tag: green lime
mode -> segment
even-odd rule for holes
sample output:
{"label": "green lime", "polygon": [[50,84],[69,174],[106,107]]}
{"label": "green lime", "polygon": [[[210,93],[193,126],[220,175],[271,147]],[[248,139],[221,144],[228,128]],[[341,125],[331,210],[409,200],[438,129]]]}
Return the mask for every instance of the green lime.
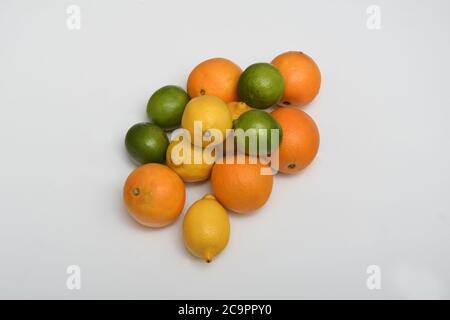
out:
{"label": "green lime", "polygon": [[168,85],[161,88],[154,92],[150,98],[147,105],[147,114],[154,123],[165,129],[171,129],[180,125],[184,109],[189,100],[188,94],[180,87],[172,85]]}
{"label": "green lime", "polygon": [[278,103],[282,97],[284,92],[284,79],[279,70],[274,66],[268,63],[257,63],[248,67],[242,74],[239,79],[238,86],[238,93],[241,100],[252,107],[259,109],[266,109]]}
{"label": "green lime", "polygon": [[126,149],[133,160],[140,164],[155,162],[164,164],[167,147],[168,149],[169,141],[165,133],[161,128],[154,124],[150,123],[139,123],[132,126],[128,131],[126,135],[125,142]]}
{"label": "green lime", "polygon": [[[234,123],[234,129],[236,144],[239,150],[245,151],[245,153],[252,155],[266,155],[277,149],[281,143],[282,137],[282,130],[280,125],[272,115],[262,110],[251,110],[242,114]],[[238,128],[244,131],[239,132]],[[272,140],[273,137],[276,140]]]}

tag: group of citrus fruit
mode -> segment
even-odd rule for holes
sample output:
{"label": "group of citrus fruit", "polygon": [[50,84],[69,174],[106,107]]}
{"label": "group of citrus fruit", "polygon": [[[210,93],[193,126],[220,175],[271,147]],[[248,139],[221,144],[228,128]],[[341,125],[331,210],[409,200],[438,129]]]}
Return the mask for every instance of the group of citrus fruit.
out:
{"label": "group of citrus fruit", "polygon": [[[193,69],[187,80],[187,91],[177,86],[164,86],[152,94],[147,105],[147,112],[151,122],[138,123],[131,127],[126,134],[125,145],[130,157],[140,166],[128,176],[123,189],[124,203],[130,215],[142,225],[156,228],[168,225],[175,221],[184,209],[186,196],[185,184],[211,180],[212,194],[207,194],[189,207],[184,216],[182,232],[185,245],[192,254],[209,262],[226,247],[230,234],[230,226],[227,209],[236,213],[243,214],[255,211],[266,203],[272,191],[273,174],[262,174],[264,169],[274,170],[286,174],[294,174],[309,165],[316,155],[319,147],[319,132],[313,119],[298,107],[304,107],[314,99],[320,89],[321,75],[318,67],[311,57],[301,52],[288,51],[279,55],[270,63],[256,63],[243,70],[232,61],[222,58],[215,58],[204,61]],[[255,132],[256,141],[265,140],[267,144],[258,143],[256,151],[249,148],[250,136],[238,141],[236,147],[229,147],[230,133],[239,130]],[[169,141],[167,132],[181,128],[188,135],[178,136]],[[269,134],[272,130],[278,130],[276,137]],[[275,168],[270,160],[277,159]],[[263,111],[273,107],[273,112]]]}

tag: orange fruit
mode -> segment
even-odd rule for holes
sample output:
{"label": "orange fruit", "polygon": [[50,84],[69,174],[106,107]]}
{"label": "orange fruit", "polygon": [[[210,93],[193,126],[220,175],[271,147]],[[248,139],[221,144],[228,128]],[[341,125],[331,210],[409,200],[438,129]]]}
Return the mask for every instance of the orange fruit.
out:
{"label": "orange fruit", "polygon": [[123,189],[123,197],[125,205],[130,215],[138,222],[143,225],[156,228],[165,226],[175,221],[181,213],[185,203],[185,187],[183,182],[177,174],[165,165],[155,163],[151,163],[140,166],[136,169],[128,176]]}
{"label": "orange fruit", "polygon": [[310,164],[315,157],[318,151],[320,140],[319,131],[313,119],[306,112],[293,108],[284,108],[280,107],[273,111],[272,115],[279,123],[283,131],[283,138],[278,150],[279,164],[279,171],[290,174],[295,173],[303,169]]}
{"label": "orange fruit", "polygon": [[211,180],[212,190],[217,200],[226,208],[235,212],[242,213],[247,213],[255,210],[263,206],[266,202],[271,194],[273,183],[273,175],[262,175],[261,170],[264,166],[258,162],[254,162],[250,163],[250,157],[241,155],[245,160],[244,164],[237,163],[237,156],[233,156],[227,161],[233,163],[226,163],[225,157],[221,163],[216,163],[212,169]]}
{"label": "orange fruit", "polygon": [[284,94],[279,105],[288,106],[302,106],[306,105],[312,101],[318,93],[321,85],[321,74],[319,68],[311,57],[301,52],[291,51],[278,55],[271,63],[278,68],[285,80],[285,87]]}
{"label": "orange fruit", "polygon": [[190,97],[192,98],[204,95],[208,95],[217,96],[225,102],[238,101],[237,88],[237,84],[242,71],[242,69],[230,60],[223,58],[212,58],[201,63],[194,68],[188,77],[187,86],[187,90]]}

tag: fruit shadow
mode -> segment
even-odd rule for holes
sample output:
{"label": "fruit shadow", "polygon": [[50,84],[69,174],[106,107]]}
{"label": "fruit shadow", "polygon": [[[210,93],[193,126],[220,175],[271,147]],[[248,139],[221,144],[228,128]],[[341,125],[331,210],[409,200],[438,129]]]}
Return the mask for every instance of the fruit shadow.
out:
{"label": "fruit shadow", "polygon": [[123,151],[123,152],[129,164],[130,164],[136,167],[136,168],[140,166],[141,164],[137,162],[130,156],[126,150]]}
{"label": "fruit shadow", "polygon": [[251,212],[245,213],[241,213],[237,212],[227,209],[227,211],[232,219],[246,219],[258,214],[258,213],[262,211],[262,207],[260,208],[255,210]]}
{"label": "fruit shadow", "polygon": [[[207,268],[209,264],[201,260],[200,258],[193,256],[185,246],[183,238],[182,227],[182,223],[183,219],[188,207],[186,206],[176,221],[166,226],[159,228],[153,228],[144,226],[140,224],[136,221],[129,215],[125,206],[123,202],[123,196],[121,188],[115,188],[114,193],[112,198],[117,199],[117,206],[120,210],[117,210],[117,217],[120,221],[121,224],[124,224],[133,229],[139,232],[145,233],[149,233],[162,232],[170,228],[175,228],[174,232],[177,234],[175,239],[176,243],[175,250],[179,251],[192,265],[199,266],[198,268]],[[195,184],[201,184],[205,182],[200,182]]]}
{"label": "fruit shadow", "polygon": [[114,199],[120,199],[117,207],[121,209],[116,211],[119,213],[117,215],[119,220],[121,220],[120,223],[126,225],[130,228],[143,233],[151,233],[167,231],[170,228],[174,228],[174,231],[177,235],[175,239],[176,243],[175,248],[178,251],[189,260],[192,265],[205,265],[205,269],[209,263],[204,262],[200,259],[192,255],[185,246],[182,233],[182,222],[187,208],[185,208],[177,220],[170,224],[161,228],[152,228],[144,226],[140,224],[129,215],[125,206],[122,199],[122,190],[117,188],[114,193]]}
{"label": "fruit shadow", "polygon": [[[208,263],[200,258],[192,255],[186,247],[184,243],[182,231],[182,221],[184,217],[181,216],[180,217],[180,231],[177,236],[179,249],[189,262],[192,267],[198,270],[202,270],[209,271],[216,264],[220,264],[220,259],[226,259],[224,253],[231,249],[225,248],[224,252],[222,252],[212,260],[212,262]],[[258,214],[262,208],[261,208],[249,213],[238,213],[227,209],[227,213],[230,219],[231,230],[233,228],[233,224],[236,219],[251,219],[253,215]],[[230,239],[227,246],[228,247],[232,246],[232,239]],[[230,237],[233,238],[233,233],[232,231]],[[184,216],[185,212],[183,212],[183,216]]]}
{"label": "fruit shadow", "polygon": [[282,180],[296,179],[299,177],[300,177],[305,174],[305,171],[313,169],[313,168],[319,164],[317,163],[321,161],[320,160],[319,158],[315,158],[314,161],[305,168],[293,174],[290,174],[279,172],[274,176],[274,179],[284,179]]}

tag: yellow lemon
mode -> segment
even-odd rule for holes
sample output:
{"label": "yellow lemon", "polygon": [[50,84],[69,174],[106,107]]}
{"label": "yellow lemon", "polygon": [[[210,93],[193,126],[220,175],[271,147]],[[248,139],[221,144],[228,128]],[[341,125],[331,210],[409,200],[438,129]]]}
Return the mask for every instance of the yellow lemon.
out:
{"label": "yellow lemon", "polygon": [[205,156],[202,148],[193,145],[188,141],[184,142],[184,140],[179,139],[171,142],[166,153],[166,161],[168,166],[172,169],[186,182],[197,182],[206,180],[210,177],[211,170],[214,164],[214,158]]}
{"label": "yellow lemon", "polygon": [[226,137],[226,130],[232,128],[232,117],[226,103],[219,98],[214,96],[202,96],[192,99],[186,106],[183,114],[181,126],[190,132],[190,140],[194,145],[205,147],[212,143],[215,145],[222,142]]}
{"label": "yellow lemon", "polygon": [[232,121],[237,120],[240,116],[241,115],[247,111],[252,110],[252,108],[245,103],[243,102],[230,102],[226,104],[232,116]]}
{"label": "yellow lemon", "polygon": [[230,234],[230,228],[229,219],[226,211],[218,201],[211,195],[207,195],[195,202],[187,211],[184,217],[183,226],[183,237],[185,245],[192,254],[204,260],[209,263],[216,256],[225,248],[228,242]]}

